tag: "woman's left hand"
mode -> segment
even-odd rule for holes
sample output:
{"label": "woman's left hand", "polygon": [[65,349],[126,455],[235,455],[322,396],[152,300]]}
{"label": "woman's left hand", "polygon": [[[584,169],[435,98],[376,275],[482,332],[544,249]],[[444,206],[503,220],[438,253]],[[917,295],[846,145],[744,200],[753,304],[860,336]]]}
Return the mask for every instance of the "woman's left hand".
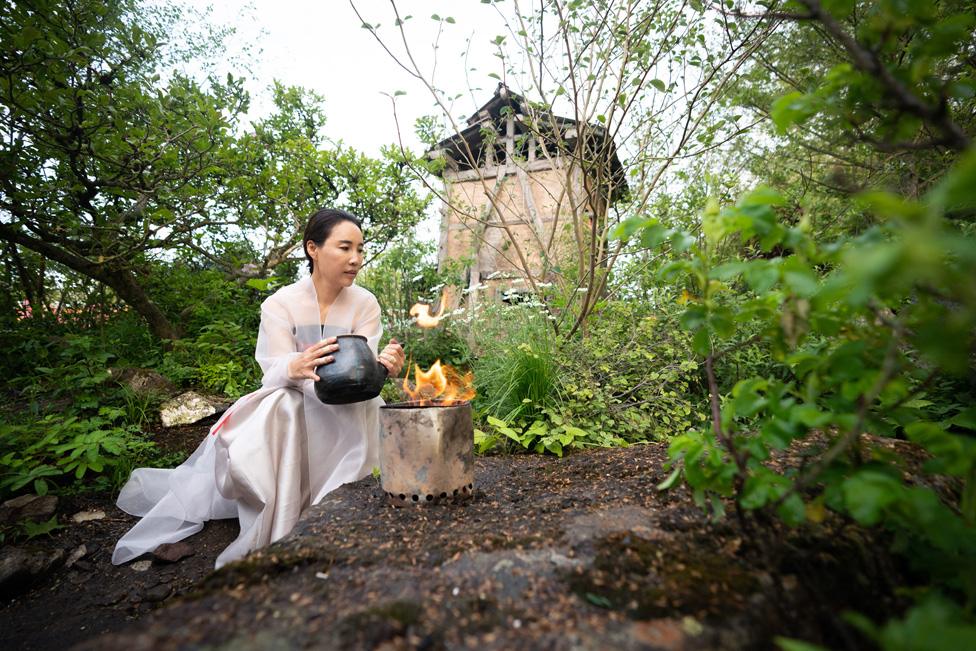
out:
{"label": "woman's left hand", "polygon": [[405,355],[402,347],[395,338],[392,338],[389,343],[379,354],[377,360],[387,369],[389,377],[394,377],[398,376],[405,362]]}

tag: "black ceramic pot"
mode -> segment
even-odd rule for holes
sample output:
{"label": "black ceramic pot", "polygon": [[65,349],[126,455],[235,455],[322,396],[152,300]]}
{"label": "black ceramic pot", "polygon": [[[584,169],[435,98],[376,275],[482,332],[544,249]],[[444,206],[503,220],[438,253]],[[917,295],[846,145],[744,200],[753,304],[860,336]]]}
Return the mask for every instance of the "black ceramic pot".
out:
{"label": "black ceramic pot", "polygon": [[317,367],[315,372],[321,378],[314,383],[315,393],[322,402],[328,404],[345,404],[363,401],[378,396],[387,377],[387,369],[377,361],[364,336],[351,334],[337,336],[339,348],[333,355],[334,359],[332,363]]}

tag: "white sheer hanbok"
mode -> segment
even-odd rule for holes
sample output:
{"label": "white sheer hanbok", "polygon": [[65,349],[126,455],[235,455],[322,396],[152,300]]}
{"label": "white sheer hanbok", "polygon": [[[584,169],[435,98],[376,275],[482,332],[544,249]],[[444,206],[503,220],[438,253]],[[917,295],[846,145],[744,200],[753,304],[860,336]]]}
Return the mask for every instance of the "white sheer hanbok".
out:
{"label": "white sheer hanbok", "polygon": [[123,564],[164,543],[176,542],[201,530],[206,520],[236,517],[240,520],[240,536],[217,557],[216,568],[285,536],[294,526],[303,510],[342,484],[364,478],[378,463],[379,406],[383,404],[381,398],[345,405],[325,405],[315,397],[312,380],[290,381],[286,371],[290,359],[323,338],[348,333],[364,335],[375,355],[382,331],[379,304],[369,291],[354,285],[343,289],[329,309],[325,323],[321,323],[314,285],[309,277],[278,290],[262,303],[256,357],[264,373],[261,388],[239,399],[214,425],[207,437],[183,464],[174,469],[136,469],[122,490],[116,503],[123,511],[143,518],[118,541],[111,561]]}

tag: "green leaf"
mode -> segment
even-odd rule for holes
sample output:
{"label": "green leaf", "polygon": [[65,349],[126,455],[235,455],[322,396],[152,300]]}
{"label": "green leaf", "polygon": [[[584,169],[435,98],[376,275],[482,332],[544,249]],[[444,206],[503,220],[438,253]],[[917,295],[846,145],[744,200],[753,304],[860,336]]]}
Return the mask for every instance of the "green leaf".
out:
{"label": "green leaf", "polygon": [[784,651],[829,651],[827,648],[814,644],[790,638],[782,637],[776,637],[774,640],[777,645]]}
{"label": "green leaf", "polygon": [[681,231],[676,231],[671,234],[670,239],[672,246],[672,250],[678,253],[684,252],[696,243],[697,239],[694,235]]}
{"label": "green leaf", "polygon": [[28,520],[23,521],[22,526],[28,540],[41,535],[47,535],[56,530],[65,527],[58,523],[58,517],[56,514],[48,520],[44,522],[36,522]]}
{"label": "green leaf", "polygon": [[862,470],[843,482],[842,489],[846,507],[851,516],[861,524],[869,526],[876,525],[880,521],[885,508],[896,501],[902,487],[900,483],[887,474],[872,470]]}
{"label": "green leaf", "polygon": [[661,92],[666,92],[666,85],[662,80],[658,79],[652,79],[650,83],[656,89]]}
{"label": "green leaf", "polygon": [[783,502],[777,509],[777,513],[789,526],[798,526],[804,522],[806,517],[806,510],[805,505],[801,497],[797,494],[793,493],[783,501]]}
{"label": "green leaf", "polygon": [[649,248],[654,248],[658,246],[669,238],[672,232],[669,228],[657,222],[657,220],[653,220],[644,223],[642,226],[641,241],[642,246]]}
{"label": "green leaf", "polygon": [[686,330],[692,331],[696,330],[706,323],[708,316],[708,311],[703,305],[690,305],[681,316],[679,322],[682,328]]}
{"label": "green leaf", "polygon": [[699,355],[704,357],[711,353],[711,343],[709,331],[707,328],[701,328],[694,335],[692,343],[692,349]]}
{"label": "green leaf", "polygon": [[770,114],[778,133],[783,135],[792,126],[804,121],[816,112],[814,108],[811,96],[798,92],[792,92],[777,99],[773,104],[770,110]]}
{"label": "green leaf", "polygon": [[615,226],[611,232],[610,237],[611,241],[622,240],[627,240],[637,232],[656,223],[656,220],[649,220],[639,217],[632,217],[621,222]]}
{"label": "green leaf", "polygon": [[820,282],[819,277],[814,270],[797,257],[793,256],[785,260],[781,267],[784,284],[797,295],[804,298],[812,297],[819,290]]}
{"label": "green leaf", "polygon": [[667,478],[657,485],[657,490],[662,491],[670,489],[675,483],[680,476],[681,472],[681,467],[677,465]]}
{"label": "green leaf", "polygon": [[963,212],[976,210],[976,149],[972,149],[961,157],[954,167],[926,198],[927,202],[938,210]]}
{"label": "green leaf", "polygon": [[709,272],[709,278],[726,281],[736,277],[741,274],[750,267],[750,262],[736,261],[725,263],[713,268]]}
{"label": "green leaf", "polygon": [[970,430],[976,430],[976,407],[970,407],[952,417],[949,421],[950,424]]}
{"label": "green leaf", "polygon": [[756,261],[749,264],[743,271],[743,276],[746,282],[755,293],[760,294],[764,294],[774,287],[779,279],[779,270],[775,261],[771,260],[769,261]]}
{"label": "green leaf", "polygon": [[602,608],[608,609],[612,607],[611,601],[605,597],[591,592],[587,592],[583,595],[590,603],[599,607]]}
{"label": "green leaf", "polygon": [[823,0],[822,5],[823,9],[829,13],[834,17],[838,19],[846,18],[854,9],[856,3],[855,0]]}

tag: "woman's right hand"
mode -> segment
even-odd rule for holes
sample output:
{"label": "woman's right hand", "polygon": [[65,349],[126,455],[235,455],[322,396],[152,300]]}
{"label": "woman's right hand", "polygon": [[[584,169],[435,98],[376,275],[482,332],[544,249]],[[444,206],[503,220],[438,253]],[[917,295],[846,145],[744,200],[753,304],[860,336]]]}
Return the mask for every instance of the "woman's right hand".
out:
{"label": "woman's right hand", "polygon": [[288,375],[291,380],[311,379],[317,382],[320,378],[314,371],[319,366],[334,362],[334,357],[330,355],[339,349],[336,337],[331,337],[311,346],[291,361],[288,366]]}

